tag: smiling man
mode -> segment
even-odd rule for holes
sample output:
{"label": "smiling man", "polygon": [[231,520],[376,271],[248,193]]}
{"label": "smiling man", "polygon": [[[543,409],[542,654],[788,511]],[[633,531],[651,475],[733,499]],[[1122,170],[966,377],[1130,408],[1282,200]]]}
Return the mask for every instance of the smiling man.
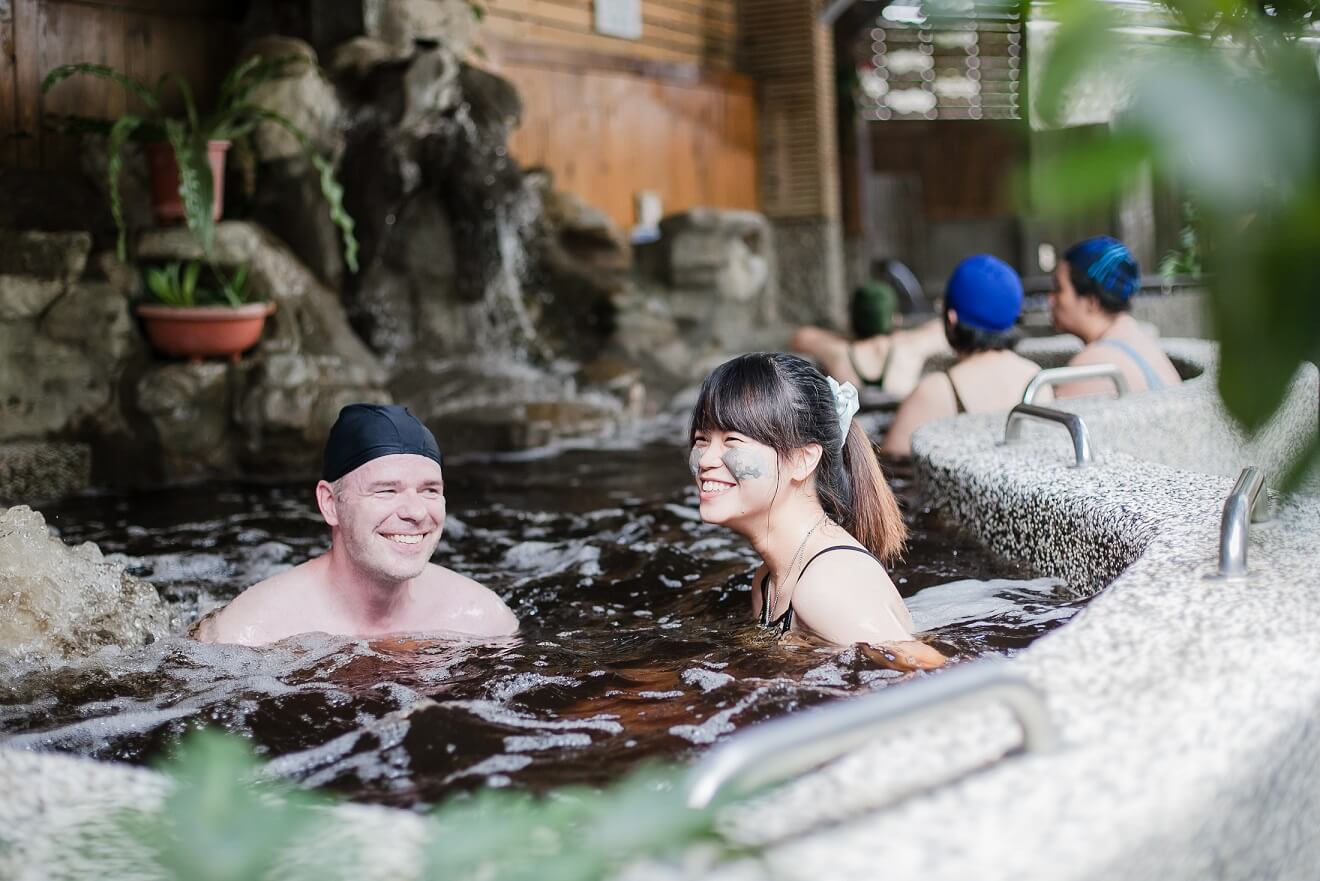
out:
{"label": "smiling man", "polygon": [[467,577],[429,562],[442,534],[446,514],[441,452],[432,433],[404,407],[353,403],[342,409],[326,443],[322,476],[315,489],[319,511],[332,530],[330,551],[248,588],[221,611],[203,620],[195,633],[200,641],[260,645],[308,631],[367,637],[393,633],[439,631],[482,637],[507,635],[517,631],[518,620],[496,594]]}

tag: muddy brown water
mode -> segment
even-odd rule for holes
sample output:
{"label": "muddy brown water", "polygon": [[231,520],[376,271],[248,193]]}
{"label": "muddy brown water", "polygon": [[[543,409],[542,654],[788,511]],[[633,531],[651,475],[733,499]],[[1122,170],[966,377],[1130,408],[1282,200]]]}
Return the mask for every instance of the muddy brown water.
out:
{"label": "muddy brown water", "polygon": [[[896,684],[914,675],[887,670],[872,654],[802,641],[778,643],[750,623],[748,591],[756,557],[738,535],[700,522],[683,452],[667,445],[628,450],[583,450],[523,461],[454,461],[446,469],[449,520],[436,559],[489,585],[504,597],[523,623],[517,638],[486,644],[422,639],[348,640],[310,634],[266,649],[201,645],[177,636],[134,651],[105,652],[62,666],[8,670],[0,680],[0,744],[144,764],[160,757],[191,726],[220,726],[248,738],[276,771],[362,801],[413,807],[482,786],[516,786],[538,791],[564,783],[606,783],[645,758],[686,759],[745,726],[819,703]],[[67,542],[94,541],[158,587],[186,624],[251,583],[326,549],[328,536],[307,483],[294,486],[204,485],[143,494],[83,496],[45,507],[47,519]],[[1014,652],[1070,617],[1083,605],[1062,584],[995,557],[915,503],[904,475],[893,478],[914,533],[905,560],[890,571],[931,642],[958,659]]]}

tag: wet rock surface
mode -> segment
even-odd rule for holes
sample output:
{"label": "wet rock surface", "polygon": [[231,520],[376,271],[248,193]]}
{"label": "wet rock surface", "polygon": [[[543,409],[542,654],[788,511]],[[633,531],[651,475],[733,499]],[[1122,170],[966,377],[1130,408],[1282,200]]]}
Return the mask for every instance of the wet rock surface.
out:
{"label": "wet rock surface", "polygon": [[[203,258],[195,237],[183,227],[146,229],[132,237],[132,261],[117,261],[100,232],[0,232],[0,440],[82,442],[91,449],[94,475],[118,484],[147,484],[242,474],[273,477],[315,473],[324,437],[340,406],[353,401],[403,401],[432,427],[449,449],[525,449],[579,436],[613,436],[658,410],[715,364],[740,350],[783,347],[770,228],[756,213],[697,210],[665,220],[663,241],[635,253],[625,231],[539,170],[525,171],[509,154],[506,142],[522,116],[521,97],[508,81],[466,61],[472,12],[464,2],[416,3],[375,0],[313,28],[317,3],[303,3],[305,32],[295,37],[260,33],[271,21],[249,20],[247,54],[304,59],[260,86],[253,99],[301,127],[312,147],[335,163],[360,246],[360,270],[350,273],[317,176],[298,141],[273,124],[255,131],[251,168],[232,163],[226,204],[253,219],[217,223],[211,261],[228,272],[247,267],[250,291],[277,304],[259,345],[234,364],[173,362],[150,352],[132,308],[144,295],[141,266]],[[140,157],[128,150],[122,184],[129,226],[147,224]],[[105,177],[104,142],[89,141],[84,156],[90,175]],[[329,46],[313,44],[353,26],[362,33]],[[242,185],[252,171],[261,184],[249,195]]]}

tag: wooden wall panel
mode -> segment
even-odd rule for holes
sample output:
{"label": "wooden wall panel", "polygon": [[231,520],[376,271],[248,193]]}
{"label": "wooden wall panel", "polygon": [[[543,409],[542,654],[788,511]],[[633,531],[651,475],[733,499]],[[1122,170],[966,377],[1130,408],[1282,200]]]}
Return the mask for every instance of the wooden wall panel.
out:
{"label": "wooden wall panel", "polygon": [[762,149],[761,192],[764,212],[773,219],[834,217],[838,215],[837,140],[835,128],[833,43],[829,27],[819,22],[819,0],[741,0],[740,68],[755,78],[761,90],[761,127]]}
{"label": "wooden wall panel", "polygon": [[525,167],[542,166],[553,172],[557,186],[580,196],[626,228],[634,225],[634,194],[642,189],[659,192],[666,214],[700,206],[734,209],[757,209],[757,130],[754,88],[749,80],[730,74],[719,77],[657,77],[581,65],[576,67],[504,61],[495,68],[522,92],[524,119],[509,143],[512,155]]}
{"label": "wooden wall panel", "polygon": [[14,41],[14,0],[0,0],[0,167],[16,165],[18,147],[14,136],[18,129],[17,106],[17,92]]}
{"label": "wooden wall panel", "polygon": [[870,133],[874,171],[882,173],[911,173],[920,179],[925,217],[930,220],[964,220],[1015,216],[1017,212],[1010,190],[1011,181],[1018,165],[1026,157],[1026,142],[1019,128],[991,121],[950,120],[946,121],[892,121],[870,123]]}
{"label": "wooden wall panel", "polygon": [[81,76],[62,83],[45,96],[40,92],[40,81],[52,68],[65,63],[88,62],[105,64],[152,84],[162,74],[173,70],[188,80],[203,108],[213,97],[218,83],[233,60],[237,49],[233,7],[218,0],[123,0],[10,0],[14,8],[14,102],[17,136],[0,143],[0,164],[67,170],[77,168],[77,140],[44,130],[43,118],[46,113],[69,113],[110,118],[141,107],[112,82]]}
{"label": "wooden wall panel", "polygon": [[636,41],[595,33],[592,0],[488,0],[481,34],[503,41],[529,43],[675,63],[694,64],[717,70],[731,70],[734,66],[737,31],[736,0],[642,0],[642,37]]}

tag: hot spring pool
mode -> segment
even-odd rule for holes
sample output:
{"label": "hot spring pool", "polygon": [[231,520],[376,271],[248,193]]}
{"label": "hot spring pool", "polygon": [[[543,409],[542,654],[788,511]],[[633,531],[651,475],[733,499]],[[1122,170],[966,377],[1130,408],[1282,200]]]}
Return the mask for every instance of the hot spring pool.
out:
{"label": "hot spring pool", "polygon": [[[0,743],[12,748],[50,749],[139,764],[158,758],[188,727],[216,725],[248,737],[275,771],[370,802],[413,807],[481,786],[515,786],[539,790],[562,783],[605,783],[644,758],[685,756],[749,724],[834,698],[879,688],[910,675],[887,669],[878,654],[793,640],[778,644],[748,620],[748,591],[755,557],[739,536],[701,522],[683,454],[671,446],[574,452],[528,461],[453,460],[446,467],[449,517],[437,559],[499,591],[523,622],[518,637],[490,644],[399,638],[368,642],[310,635],[260,650],[198,644],[179,635],[133,651],[100,652],[69,665],[10,668],[0,680]],[[146,494],[81,496],[42,509],[66,542],[93,541],[157,587],[179,612],[180,630],[248,585],[325,549],[329,538],[307,482],[292,486],[202,485]],[[914,534],[905,560],[890,572],[932,642],[956,658],[1013,652],[1071,617],[1084,604],[1062,584],[993,557],[916,506],[904,475],[894,479]]]}

